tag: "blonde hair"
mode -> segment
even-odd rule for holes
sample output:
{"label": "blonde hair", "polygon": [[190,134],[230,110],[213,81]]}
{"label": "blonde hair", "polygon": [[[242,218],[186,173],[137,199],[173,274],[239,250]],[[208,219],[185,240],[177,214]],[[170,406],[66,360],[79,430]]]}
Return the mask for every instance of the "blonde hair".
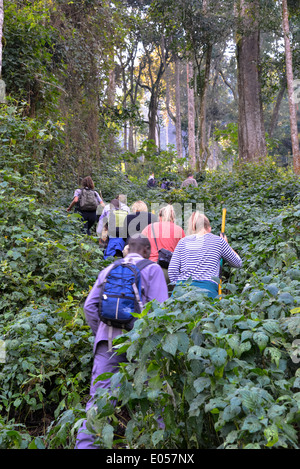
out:
{"label": "blonde hair", "polygon": [[159,217],[163,220],[161,221],[168,221],[174,223],[176,218],[175,212],[173,206],[169,204],[169,205],[166,206],[160,209],[159,213]]}
{"label": "blonde hair", "polygon": [[188,234],[196,234],[203,230],[206,232],[210,232],[211,230],[211,226],[209,221],[207,217],[202,213],[198,211],[192,213],[191,217],[189,218],[188,227]]}
{"label": "blonde hair", "polygon": [[119,194],[116,198],[122,203],[125,204],[127,203],[127,196],[123,194]]}
{"label": "blonde hair", "polygon": [[138,212],[147,212],[148,210],[147,206],[144,201],[139,200],[139,201],[134,202],[132,206],[131,205],[131,210],[133,213]]}

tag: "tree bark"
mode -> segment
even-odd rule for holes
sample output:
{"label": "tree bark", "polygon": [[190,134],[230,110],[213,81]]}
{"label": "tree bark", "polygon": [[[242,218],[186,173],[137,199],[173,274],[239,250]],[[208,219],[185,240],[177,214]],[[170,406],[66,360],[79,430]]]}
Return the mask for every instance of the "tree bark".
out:
{"label": "tree bark", "polygon": [[4,17],[4,13],[3,0],[0,0],[0,79],[2,76],[2,45],[3,29]]}
{"label": "tree bark", "polygon": [[277,96],[276,102],[274,107],[273,110],[269,127],[269,137],[273,137],[274,132],[276,128],[278,121],[278,117],[281,103],[283,99],[286,90],[287,84],[286,79],[284,79],[281,84],[281,86],[279,92]]}
{"label": "tree bark", "polygon": [[238,90],[239,98],[239,122],[238,129],[239,151],[239,160],[242,162],[251,162],[260,161],[264,159],[267,153],[263,115],[259,71],[260,49],[260,33],[258,23],[260,8],[259,0],[240,0],[238,12],[239,18],[239,23],[242,29],[242,33],[237,39]]}
{"label": "tree bark", "polygon": [[202,170],[205,165],[205,158],[207,161],[207,155],[205,156],[207,152],[207,147],[206,124],[206,117],[207,95],[211,66],[212,49],[212,45],[208,44],[206,55],[205,71],[204,82],[202,91],[201,96],[200,107],[199,124],[200,134],[199,155],[199,159],[197,164],[198,170]]}
{"label": "tree bark", "polygon": [[196,164],[195,143],[195,112],[194,93],[194,89],[190,85],[190,83],[193,78],[193,64],[189,62],[187,64],[187,84],[188,106],[188,149],[190,165],[192,169],[195,169]]}
{"label": "tree bark", "polygon": [[299,143],[298,132],[297,119],[296,108],[294,100],[293,79],[293,72],[292,55],[289,32],[288,8],[287,4],[287,0],[282,0],[282,18],[284,37],[285,44],[286,66],[287,83],[288,87],[288,93],[289,109],[290,117],[291,137],[292,143],[293,161],[294,171],[296,174],[300,174],[300,158]]}
{"label": "tree bark", "polygon": [[180,91],[180,61],[177,56],[175,59],[175,82],[176,116],[176,145],[178,159],[182,157],[182,139],[181,118],[181,114]]}

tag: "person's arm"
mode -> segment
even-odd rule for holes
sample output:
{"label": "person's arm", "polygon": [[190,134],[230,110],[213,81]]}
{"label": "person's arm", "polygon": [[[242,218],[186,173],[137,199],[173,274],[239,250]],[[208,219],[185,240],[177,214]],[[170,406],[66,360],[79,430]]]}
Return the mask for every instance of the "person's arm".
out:
{"label": "person's arm", "polygon": [[109,212],[108,211],[104,209],[101,215],[100,216],[96,229],[96,231],[97,235],[101,237],[102,232],[104,225],[108,220],[108,216]]}
{"label": "person's arm", "polygon": [[100,205],[104,207],[105,205],[102,199],[98,193],[99,192],[95,191],[96,198]]}
{"label": "person's arm", "polygon": [[69,212],[78,201],[79,197],[77,196],[76,195],[73,199],[73,200],[67,209],[67,212]]}
{"label": "person's arm", "polygon": [[110,267],[108,267],[101,271],[93,287],[90,291],[88,296],[84,304],[84,311],[87,322],[91,329],[94,335],[96,335],[99,325],[100,321],[99,316],[99,309],[100,291],[99,287],[103,281]]}
{"label": "person's arm", "polygon": [[221,242],[222,252],[222,258],[228,262],[230,266],[238,268],[242,268],[242,260],[238,254],[234,251],[228,243],[228,241],[227,236],[221,233],[220,236],[222,240]]}
{"label": "person's arm", "polygon": [[180,242],[179,242],[176,247],[171,258],[170,265],[169,263],[168,272],[169,278],[171,283],[176,283],[179,277],[181,265],[180,254]]}

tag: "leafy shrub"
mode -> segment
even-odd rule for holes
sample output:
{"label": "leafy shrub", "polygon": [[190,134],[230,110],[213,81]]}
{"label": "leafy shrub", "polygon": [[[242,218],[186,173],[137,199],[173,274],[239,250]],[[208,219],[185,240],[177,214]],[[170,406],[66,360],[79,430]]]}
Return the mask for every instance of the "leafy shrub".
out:
{"label": "leafy shrub", "polygon": [[[245,263],[240,270],[229,269],[224,263],[222,300],[213,301],[188,288],[182,297],[175,295],[162,305],[155,302],[148,304],[132,331],[117,341],[120,351],[127,351],[129,361],[112,379],[113,397],[118,403],[115,409],[106,391],[100,391],[97,398],[98,410],[88,413],[88,429],[100,436],[97,443],[100,447],[165,448],[297,448],[299,433],[299,374],[296,345],[299,337],[300,264],[299,259],[299,181],[293,174],[279,170],[269,161],[264,167],[245,167],[228,174],[220,172],[209,173],[198,188],[168,191],[144,191],[144,184],[129,184],[110,164],[96,179],[109,198],[115,197],[115,187],[125,194],[128,183],[130,203],[140,197],[148,203],[202,203],[216,233],[220,230],[222,207],[227,207],[226,230],[230,243],[241,255]],[[0,278],[2,289],[0,312],[0,338],[6,344],[6,361],[0,365],[0,448],[73,447],[76,433],[85,414],[83,409],[88,398],[92,360],[93,337],[85,321],[82,305],[99,272],[110,261],[104,261],[95,238],[82,236],[79,216],[66,214],[65,208],[70,186],[56,187],[46,176],[39,165],[31,167],[27,146],[22,154],[18,143],[6,146],[0,162]],[[25,124],[15,118],[11,133]]]}
{"label": "leafy shrub", "polygon": [[[101,447],[112,447],[114,431],[118,424],[110,399],[117,400],[116,416],[126,405],[130,416],[122,442],[131,448],[233,448],[298,447],[297,425],[299,421],[300,375],[290,357],[288,344],[294,339],[294,334],[299,332],[300,322],[298,317],[297,328],[288,329],[288,318],[266,319],[257,306],[258,300],[249,289],[239,296],[230,295],[214,302],[204,297],[193,287],[183,289],[182,296],[177,293],[162,305],[155,302],[148,306],[136,322],[133,330],[117,340],[120,353],[126,350],[129,363],[112,379],[112,397],[101,390],[97,401],[98,413],[88,412],[88,427],[91,433],[100,431],[101,437],[98,443]],[[162,419],[164,423],[164,429],[160,424]],[[120,387],[115,386],[119,379]]]}
{"label": "leafy shrub", "polygon": [[[162,305],[155,302],[148,305],[132,331],[116,341],[121,352],[126,351],[129,363],[122,365],[120,372],[112,377],[111,395],[106,391],[100,390],[97,399],[98,410],[93,409],[87,413],[87,429],[98,436],[97,445],[103,448],[122,446],[133,448],[299,448],[299,398],[300,374],[297,365],[297,346],[300,330],[299,304],[300,298],[299,228],[298,181],[295,175],[282,171],[269,162],[263,167],[247,167],[229,174],[216,173],[208,174],[202,186],[188,190],[177,190],[164,194],[149,192],[150,201],[157,201],[158,194],[161,202],[176,203],[202,203],[216,233],[220,230],[222,207],[227,207],[226,231],[230,243],[242,256],[244,264],[241,270],[229,269],[225,264],[223,270],[223,292],[221,300],[212,301],[204,297],[195,289],[187,289],[182,296],[175,295]],[[127,412],[124,431],[120,437],[120,423]],[[119,403],[114,409],[112,401]]]}

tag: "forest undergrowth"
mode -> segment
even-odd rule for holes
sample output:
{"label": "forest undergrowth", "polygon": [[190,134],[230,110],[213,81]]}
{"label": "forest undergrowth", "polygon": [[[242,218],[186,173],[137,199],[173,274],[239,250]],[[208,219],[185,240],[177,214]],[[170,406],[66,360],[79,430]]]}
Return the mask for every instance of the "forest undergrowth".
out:
{"label": "forest undergrowth", "polygon": [[[187,287],[182,296],[175,295],[163,304],[149,303],[131,331],[116,342],[121,352],[126,350],[129,361],[112,380],[121,380],[120,387],[113,386],[112,396],[103,391],[97,397],[98,411],[85,415],[91,375],[93,337],[84,317],[83,308],[84,301],[98,274],[110,261],[104,260],[95,235],[88,237],[82,235],[78,216],[65,211],[74,189],[57,187],[37,165],[33,169],[26,157],[2,158],[0,170],[0,276],[1,288],[0,327],[0,448],[73,448],[77,431],[83,418],[88,418],[88,430],[96,435],[99,448],[261,448],[299,448],[300,371],[299,366],[300,312],[300,217],[299,180],[293,173],[279,168],[270,160],[263,166],[235,167],[232,172],[218,171],[208,172],[198,188],[165,192],[159,189],[145,192],[146,181],[128,183],[119,171],[111,169],[110,177],[103,182],[102,195],[108,202],[116,186],[127,192],[129,205],[143,194],[146,203],[202,204],[216,234],[220,233],[222,208],[227,208],[226,233],[230,243],[243,259],[243,268],[235,271],[224,264],[222,298],[214,301],[202,296],[191,287]],[[158,424],[158,415],[165,421],[163,430]],[[123,426],[120,434],[120,419],[123,414]],[[115,408],[112,404],[112,398],[119,402]]]}

